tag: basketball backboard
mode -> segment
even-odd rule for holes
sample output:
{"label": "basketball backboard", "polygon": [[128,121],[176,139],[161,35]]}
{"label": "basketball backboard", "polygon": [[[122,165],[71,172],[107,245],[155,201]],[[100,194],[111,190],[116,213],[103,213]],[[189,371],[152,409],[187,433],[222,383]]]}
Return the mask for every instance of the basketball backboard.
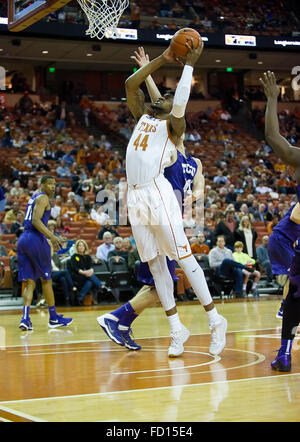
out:
{"label": "basketball backboard", "polygon": [[34,23],[38,21],[45,16],[56,10],[61,8],[66,4],[70,2],[70,0],[8,0],[8,29],[14,32],[18,32],[23,30]]}

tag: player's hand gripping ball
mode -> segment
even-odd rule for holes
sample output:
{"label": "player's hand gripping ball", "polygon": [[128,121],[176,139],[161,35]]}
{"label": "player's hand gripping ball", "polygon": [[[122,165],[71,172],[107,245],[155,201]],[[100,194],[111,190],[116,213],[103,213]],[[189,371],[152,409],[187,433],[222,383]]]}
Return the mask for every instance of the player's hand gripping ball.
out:
{"label": "player's hand gripping ball", "polygon": [[194,48],[198,48],[199,44],[202,44],[202,39],[199,33],[195,30],[191,28],[182,28],[176,32],[171,41],[170,47],[175,56],[182,58],[186,58],[189,49],[185,46],[187,42],[192,48],[192,38],[193,40]]}

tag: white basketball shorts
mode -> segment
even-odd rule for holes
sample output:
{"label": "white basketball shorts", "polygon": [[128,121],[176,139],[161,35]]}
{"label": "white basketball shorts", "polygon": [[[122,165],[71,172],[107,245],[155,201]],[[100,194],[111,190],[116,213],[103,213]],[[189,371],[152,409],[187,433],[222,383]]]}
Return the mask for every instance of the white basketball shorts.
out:
{"label": "white basketball shorts", "polygon": [[129,219],[131,224],[133,234],[141,260],[141,261],[146,262],[154,259],[157,255],[168,256],[169,259],[178,261],[192,255],[189,242],[184,231],[181,210],[171,185],[163,175],[161,174],[150,182],[142,185],[128,186],[127,202]]}

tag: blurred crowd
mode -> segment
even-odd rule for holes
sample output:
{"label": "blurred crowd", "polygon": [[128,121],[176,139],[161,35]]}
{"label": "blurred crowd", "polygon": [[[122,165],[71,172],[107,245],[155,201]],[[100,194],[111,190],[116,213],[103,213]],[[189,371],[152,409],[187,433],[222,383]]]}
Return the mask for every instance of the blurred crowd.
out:
{"label": "blurred crowd", "polygon": [[[203,33],[221,32],[239,34],[258,34],[290,36],[299,31],[299,20],[287,1],[275,0],[268,0],[261,4],[254,6],[245,0],[215,0],[211,1],[205,0],[179,0],[175,2],[170,0],[136,0],[131,1],[120,20],[119,27],[127,28],[176,30],[182,28],[182,20],[186,20],[184,25],[192,27]],[[72,1],[65,7],[50,14],[46,20],[63,23],[80,24],[87,24],[87,20],[84,14],[76,2]]]}

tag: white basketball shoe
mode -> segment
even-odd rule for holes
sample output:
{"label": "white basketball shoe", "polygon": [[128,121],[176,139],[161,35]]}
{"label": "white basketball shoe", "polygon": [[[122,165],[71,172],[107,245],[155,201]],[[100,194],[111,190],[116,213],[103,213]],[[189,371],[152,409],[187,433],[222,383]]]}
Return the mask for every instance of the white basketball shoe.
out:
{"label": "white basketball shoe", "polygon": [[210,354],[215,355],[217,355],[221,353],[224,348],[226,344],[227,321],[223,316],[219,315],[219,320],[215,323],[209,326],[211,330],[211,341],[209,349]]}
{"label": "white basketball shoe", "polygon": [[177,357],[181,355],[184,351],[184,347],[183,345],[187,340],[189,338],[190,334],[189,330],[185,327],[183,326],[180,330],[175,332],[171,333],[171,344],[168,350],[168,356],[171,357]]}

